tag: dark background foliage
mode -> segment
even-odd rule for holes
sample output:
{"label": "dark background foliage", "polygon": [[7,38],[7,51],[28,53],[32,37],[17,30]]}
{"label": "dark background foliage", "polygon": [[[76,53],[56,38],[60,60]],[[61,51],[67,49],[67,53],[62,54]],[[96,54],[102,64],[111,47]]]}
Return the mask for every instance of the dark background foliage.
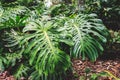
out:
{"label": "dark background foliage", "polygon": [[119,23],[120,19],[120,1],[118,0],[85,0],[85,10],[86,8],[85,12],[89,13],[93,12],[97,14],[98,14],[99,18],[103,20],[103,22],[107,27],[107,28],[111,29],[116,30],[120,29],[120,21]]}

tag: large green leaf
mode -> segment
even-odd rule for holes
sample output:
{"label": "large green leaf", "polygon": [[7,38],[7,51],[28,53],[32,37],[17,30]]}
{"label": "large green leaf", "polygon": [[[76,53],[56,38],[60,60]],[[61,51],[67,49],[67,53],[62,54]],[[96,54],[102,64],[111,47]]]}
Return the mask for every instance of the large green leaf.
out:
{"label": "large green leaf", "polygon": [[101,54],[103,50],[103,46],[102,44],[106,42],[107,42],[107,38],[106,37],[108,36],[108,32],[104,25],[103,25],[101,20],[96,18],[96,15],[94,14],[87,15],[79,14],[81,15],[76,15],[72,18],[68,18],[70,19],[67,21],[66,20],[65,26],[66,30],[71,34],[73,35],[74,46],[72,51],[71,54],[72,57],[80,57],[82,56],[83,61],[87,56],[90,60],[94,61],[96,60],[100,52],[100,54]]}
{"label": "large green leaf", "polygon": [[[68,55],[58,47],[60,46],[59,43],[61,41],[61,42],[64,40],[59,40],[57,39],[61,39],[59,37],[59,32],[54,33],[54,31],[53,27],[54,27],[52,22],[51,21],[45,22],[38,21],[34,22],[27,23],[29,24],[27,25],[26,26],[23,30],[23,32],[32,32],[30,31],[34,32],[28,36],[24,36],[24,37],[21,41],[21,45],[25,44],[27,41],[26,51],[25,49],[25,54],[29,55],[30,59],[29,60],[30,65],[35,66],[35,67],[38,71],[40,75],[41,75],[45,74],[43,75],[47,76],[54,73],[54,74],[63,72],[67,70],[70,66],[70,59]],[[51,32],[52,30],[53,32]],[[65,40],[64,41],[65,43]]]}

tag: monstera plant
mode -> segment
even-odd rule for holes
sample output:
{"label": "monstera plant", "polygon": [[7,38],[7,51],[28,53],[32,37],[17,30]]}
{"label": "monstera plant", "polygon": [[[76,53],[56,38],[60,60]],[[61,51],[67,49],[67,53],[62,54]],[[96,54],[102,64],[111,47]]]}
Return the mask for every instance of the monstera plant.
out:
{"label": "monstera plant", "polygon": [[[65,80],[66,74],[69,70],[71,70],[72,65],[71,64],[71,58],[82,58],[83,60],[88,59],[92,61],[95,61],[102,53],[104,49],[103,45],[107,42],[107,38],[109,34],[108,31],[100,19],[98,19],[96,14],[84,14],[76,12],[65,15],[65,13],[71,12],[71,11],[60,13],[62,14],[56,14],[52,17],[49,13],[50,9],[49,8],[48,13],[43,11],[42,15],[40,9],[36,10],[35,7],[32,6],[27,8],[23,6],[4,8],[0,11],[4,11],[0,14],[0,30],[2,35],[0,35],[0,47],[3,47],[2,49],[0,48],[0,67],[1,71],[7,70],[8,68],[12,75],[13,75],[18,79],[23,76],[32,80]],[[16,0],[18,1],[22,1],[23,3],[23,0]],[[31,2],[33,0],[27,0]],[[45,11],[47,11],[46,7]],[[58,6],[57,9],[59,9]]]}
{"label": "monstera plant", "polygon": [[[57,29],[54,29],[54,23],[51,21],[43,22],[38,20],[33,22],[28,22],[28,24],[23,29],[23,35],[16,35],[17,33],[14,35],[14,38],[16,42],[13,42],[13,40],[11,40],[9,45],[6,46],[9,47],[13,47],[17,45],[19,45],[19,48],[21,48],[20,54],[22,53],[24,55],[29,59],[28,63],[37,71],[38,76],[40,75],[39,79],[41,79],[41,78],[43,74],[46,78],[51,75],[51,79],[49,80],[56,80],[56,78],[54,79],[52,78],[56,75],[63,75],[63,71],[64,72],[70,68],[71,64],[69,55],[68,55],[62,50],[61,49],[60,43],[62,40],[61,41],[59,34],[60,36],[61,32],[54,31]],[[15,43],[17,42],[17,44],[16,45],[12,45],[15,44]],[[37,77],[31,77],[33,79]],[[61,76],[62,77],[58,79],[60,79],[63,77]],[[34,80],[38,80],[38,77],[37,79]],[[52,75],[53,74],[55,75]]]}
{"label": "monstera plant", "polygon": [[[104,49],[103,46],[107,41],[108,32],[104,25],[103,25],[101,20],[96,18],[97,16],[94,14],[85,14],[87,15],[81,14],[77,14],[69,17],[60,17],[60,19],[56,18],[45,20],[39,19],[34,20],[30,21],[27,22],[25,27],[24,27],[22,32],[17,32],[13,30],[11,35],[8,36],[12,37],[10,41],[10,38],[4,40],[9,43],[5,46],[11,48],[15,46],[19,47],[18,48],[15,52],[16,52],[23,55],[23,58],[27,59],[29,61],[26,61],[28,65],[32,67],[32,69],[31,70],[27,69],[29,70],[25,70],[29,72],[33,71],[29,76],[32,78],[30,79],[36,80],[40,79],[41,80],[64,80],[63,74],[65,74],[67,70],[68,70],[72,67],[71,66],[70,55],[72,58],[81,58],[84,60],[87,58],[91,60],[91,61],[95,61],[98,57],[100,53],[101,55]],[[62,46],[61,43],[64,44],[68,45],[70,49],[69,50],[71,51],[66,51],[63,48],[66,46]],[[69,54],[68,52],[71,52],[69,57],[68,53]],[[9,34],[11,33],[6,33]]]}

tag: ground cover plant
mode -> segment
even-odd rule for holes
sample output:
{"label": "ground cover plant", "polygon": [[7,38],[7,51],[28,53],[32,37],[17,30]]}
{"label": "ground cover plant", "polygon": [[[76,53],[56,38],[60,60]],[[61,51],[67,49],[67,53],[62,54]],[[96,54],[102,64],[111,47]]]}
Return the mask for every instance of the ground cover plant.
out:
{"label": "ground cover plant", "polygon": [[57,2],[53,1],[31,0],[14,0],[6,1],[8,0],[3,0],[1,1],[0,2],[0,34],[1,32],[0,39],[0,72],[2,73],[5,71],[9,72],[9,74],[12,75],[17,79],[24,77],[27,79],[34,80],[66,80],[68,75],[68,74],[72,72],[72,59],[80,58],[83,60],[89,60],[92,62],[96,61],[99,56],[101,56],[105,48],[106,44],[109,40],[110,39],[110,35],[108,30],[104,25],[101,19],[100,20],[96,13],[86,13],[86,12],[82,10],[82,11],[78,9],[76,2],[68,2],[60,1],[58,0]]}

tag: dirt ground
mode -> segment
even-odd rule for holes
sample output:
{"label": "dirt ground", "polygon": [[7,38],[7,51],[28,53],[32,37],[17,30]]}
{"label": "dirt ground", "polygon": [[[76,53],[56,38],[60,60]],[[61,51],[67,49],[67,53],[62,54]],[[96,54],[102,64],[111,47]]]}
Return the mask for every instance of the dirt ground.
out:
{"label": "dirt ground", "polygon": [[[102,72],[105,72],[109,74],[109,77],[99,77],[98,80],[120,80],[120,45],[118,46],[116,46],[118,47],[114,49],[113,47],[111,50],[106,50],[102,56],[97,59],[97,61],[93,62],[88,61],[90,60],[83,61],[80,59],[74,59],[72,60],[73,64],[72,63],[73,67],[73,76],[74,76],[73,80],[81,80],[80,76],[86,76],[85,69],[86,71],[86,68],[90,69],[90,71],[88,75],[89,76],[91,76],[93,74],[98,74]],[[88,80],[90,79],[85,79]]]}

